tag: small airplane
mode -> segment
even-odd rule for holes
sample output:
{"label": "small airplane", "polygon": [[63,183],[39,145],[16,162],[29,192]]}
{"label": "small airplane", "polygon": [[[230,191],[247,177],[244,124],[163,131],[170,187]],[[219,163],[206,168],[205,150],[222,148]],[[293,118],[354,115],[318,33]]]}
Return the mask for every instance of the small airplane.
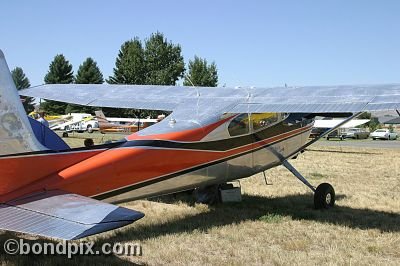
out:
{"label": "small airplane", "polygon": [[[229,181],[247,177],[279,165],[283,165],[314,192],[314,204],[317,209],[326,209],[335,205],[335,191],[329,183],[323,183],[314,188],[288,161],[319,139],[308,140],[316,116],[335,117],[346,117],[343,121],[320,136],[320,138],[366,111],[400,109],[400,84],[369,85],[254,88],[220,88],[168,86],[67,84],[47,84],[20,91],[20,95],[91,106],[173,111],[170,115],[162,121],[126,137],[118,142],[82,148],[51,148],[66,146],[39,142],[32,129],[37,127],[36,123],[28,121],[2,52],[0,54],[0,229],[62,239],[77,239],[127,225],[143,217],[143,213],[110,204],[135,199],[144,198],[223,184]],[[54,142],[61,141],[53,137]]]}
{"label": "small airplane", "polygon": [[99,129],[101,133],[118,133],[125,134],[134,133],[158,122],[158,119],[153,119],[147,118],[143,119],[135,118],[136,119],[128,118],[107,118],[101,110],[97,110],[95,113],[95,117],[99,124]]}

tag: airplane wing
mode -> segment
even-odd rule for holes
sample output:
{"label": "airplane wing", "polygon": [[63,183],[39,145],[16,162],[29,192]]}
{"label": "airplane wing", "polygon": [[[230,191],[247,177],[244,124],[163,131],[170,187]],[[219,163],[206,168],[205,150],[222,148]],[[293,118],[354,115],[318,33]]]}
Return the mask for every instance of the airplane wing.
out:
{"label": "airplane wing", "polygon": [[[315,128],[332,128],[337,126],[338,124],[343,122],[345,120],[343,119],[338,119],[324,120],[320,120],[316,119],[313,126]],[[362,125],[369,122],[371,120],[367,119],[356,119],[348,122],[341,126],[339,127],[342,128],[354,128],[358,126]]]}
{"label": "airplane wing", "polygon": [[196,87],[143,85],[80,84],[47,84],[19,91],[20,95],[91,106],[173,111],[180,105],[191,104],[198,100],[221,106],[226,106],[226,112],[237,113],[251,112],[255,113],[270,112],[309,113],[336,113],[400,109],[400,84],[368,85],[322,86],[288,87],[252,88]]}
{"label": "airplane wing", "polygon": [[86,197],[57,190],[39,193],[0,204],[0,229],[38,235],[46,237],[68,240],[77,239],[124,226],[142,218],[145,214],[132,210],[105,203]]}

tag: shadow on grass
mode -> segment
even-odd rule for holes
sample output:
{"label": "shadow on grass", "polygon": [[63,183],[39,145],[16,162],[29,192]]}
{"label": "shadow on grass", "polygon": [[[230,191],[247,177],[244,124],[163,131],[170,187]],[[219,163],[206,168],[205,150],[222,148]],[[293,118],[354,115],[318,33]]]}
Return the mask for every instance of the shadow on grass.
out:
{"label": "shadow on grass", "polygon": [[[313,207],[313,197],[311,193],[304,195],[294,195],[276,198],[271,198],[256,196],[244,195],[242,202],[238,203],[222,204],[211,207],[209,212],[204,213],[155,225],[134,226],[128,229],[119,231],[115,236],[103,239],[104,242],[127,241],[131,240],[140,241],[170,234],[183,233],[189,233],[195,230],[206,231],[214,227],[240,223],[244,221],[259,220],[267,222],[271,220],[267,217],[273,217],[272,221],[277,221],[276,216],[288,217],[294,220],[317,221],[315,222],[345,226],[350,228],[367,229],[377,229],[383,232],[400,232],[400,215],[396,213],[385,212],[366,209],[356,209],[348,207],[336,206],[332,209],[328,210],[315,210]],[[174,199],[170,198],[163,202],[173,203]],[[344,198],[344,195],[338,195],[338,199]],[[193,204],[189,200],[188,204]]]}
{"label": "shadow on grass", "polygon": [[[313,205],[313,197],[311,193],[305,195],[293,195],[275,198],[247,195],[243,195],[243,201],[239,203],[222,204],[210,207],[210,211],[181,219],[174,220],[158,224],[133,226],[117,231],[117,233],[110,236],[105,235],[96,241],[96,247],[100,247],[104,243],[114,243],[128,241],[140,242],[146,240],[166,235],[184,233],[190,233],[196,230],[205,232],[214,227],[240,223],[246,221],[262,221],[266,223],[281,223],[283,217],[287,217],[293,220],[315,221],[320,223],[331,224],[359,229],[377,229],[383,232],[400,232],[400,214],[366,209],[360,209],[338,206],[329,210],[314,210]],[[4,262],[19,265],[36,263],[41,265],[70,264],[90,265],[97,264],[102,265],[129,264],[114,255],[106,256],[75,256],[70,260],[65,256],[47,256],[43,255],[15,256],[6,256],[0,253],[0,264]],[[159,198],[155,200],[170,203],[185,201],[190,205],[195,203],[188,197],[175,197]],[[14,234],[8,233],[0,234],[0,249],[6,239],[18,237]],[[48,243],[53,241],[38,239],[40,240],[25,240],[32,243],[43,242]],[[346,196],[338,195],[338,200]]]}

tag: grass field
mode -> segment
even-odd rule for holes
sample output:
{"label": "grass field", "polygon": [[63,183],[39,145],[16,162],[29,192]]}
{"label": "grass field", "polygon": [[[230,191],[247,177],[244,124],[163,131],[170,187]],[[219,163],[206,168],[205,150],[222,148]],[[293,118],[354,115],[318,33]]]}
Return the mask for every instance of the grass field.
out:
{"label": "grass field", "polygon": [[[322,182],[329,182],[335,187],[337,195],[337,206],[329,211],[317,211],[313,209],[313,200],[311,192],[282,166],[267,171],[267,175],[273,185],[266,186],[261,173],[241,181],[243,201],[239,203],[225,204],[210,206],[194,203],[189,196],[167,197],[151,200],[142,200],[123,204],[123,206],[144,212],[146,216],[141,220],[124,228],[87,238],[86,241],[95,241],[98,247],[103,243],[138,243],[143,247],[143,255],[138,257],[112,255],[108,256],[76,256],[69,260],[64,256],[6,256],[0,253],[0,264],[28,264],[35,263],[46,265],[69,263],[78,264],[129,264],[152,265],[165,264],[182,265],[187,264],[196,265],[213,264],[250,265],[255,264],[262,265],[337,265],[400,265],[400,150],[318,146],[318,143],[291,163],[296,167],[316,185]],[[45,241],[35,238],[3,232],[0,236],[0,242],[10,238],[22,237],[31,241]]]}

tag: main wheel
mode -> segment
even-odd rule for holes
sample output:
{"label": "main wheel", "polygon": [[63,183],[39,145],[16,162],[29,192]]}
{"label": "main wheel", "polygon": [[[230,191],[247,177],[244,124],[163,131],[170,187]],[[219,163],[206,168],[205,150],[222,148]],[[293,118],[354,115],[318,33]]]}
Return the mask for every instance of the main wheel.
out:
{"label": "main wheel", "polygon": [[201,188],[196,188],[193,193],[196,202],[199,203],[207,204],[211,205],[216,204],[220,202],[219,191],[219,186],[217,185],[212,185]]}
{"label": "main wheel", "polygon": [[314,205],[316,209],[328,209],[334,206],[335,200],[335,193],[334,189],[330,184],[326,183],[321,183],[317,188],[314,195]]}

